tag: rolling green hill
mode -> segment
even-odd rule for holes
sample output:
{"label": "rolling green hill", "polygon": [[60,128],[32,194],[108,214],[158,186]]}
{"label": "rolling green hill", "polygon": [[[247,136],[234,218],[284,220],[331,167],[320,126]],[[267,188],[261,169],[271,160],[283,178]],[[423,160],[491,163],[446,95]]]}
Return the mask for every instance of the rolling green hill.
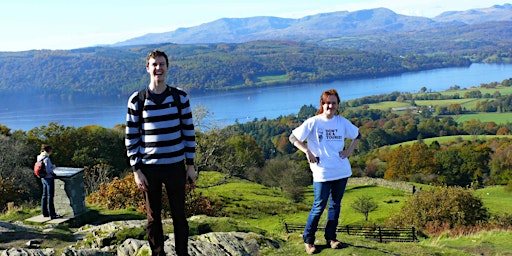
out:
{"label": "rolling green hill", "polygon": [[[225,204],[225,213],[238,221],[242,222],[266,231],[274,236],[280,237],[285,240],[283,246],[280,250],[269,249],[264,251],[261,255],[302,255],[304,250],[300,232],[288,234],[284,233],[284,222],[299,224],[304,223],[307,218],[312,200],[312,188],[308,187],[303,203],[294,204],[284,197],[280,189],[273,189],[249,182],[237,180],[230,180],[225,184],[217,186],[201,189],[204,194],[220,200]],[[362,238],[343,234],[339,234],[339,238],[349,246],[343,250],[322,249],[318,255],[440,255],[472,255],[476,252],[480,252],[486,255],[498,255],[498,253],[512,253],[512,244],[506,241],[512,237],[512,232],[502,231],[492,231],[490,232],[480,232],[476,234],[464,237],[446,237],[421,239],[420,243],[380,243]],[[340,225],[376,224],[381,225],[390,217],[400,209],[403,203],[411,193],[391,188],[352,184],[348,186],[342,203],[342,209],[340,219]],[[479,189],[476,194],[481,196],[484,203],[491,213],[497,213],[512,212],[512,202],[508,203],[512,197],[504,191],[502,186]],[[370,213],[368,222],[364,221],[363,215],[354,211],[350,206],[362,194],[370,195],[379,205],[378,210]],[[199,185],[205,186],[209,183],[221,180],[221,176],[213,172],[203,172],[199,181]],[[317,240],[320,245],[323,241],[320,231]],[[325,214],[319,223],[325,223]]]}
{"label": "rolling green hill", "polygon": [[235,88],[311,82],[324,82],[345,79],[382,76],[407,72],[457,66],[469,66],[471,62],[463,58],[451,56],[428,56],[418,55],[402,56],[386,53],[373,53],[356,50],[327,47],[312,44],[289,41],[256,41],[240,44],[178,45],[172,44],[137,46],[122,48],[96,47],[62,51],[53,51],[47,50],[20,52],[0,52],[0,89],[1,93],[16,92],[22,90],[35,93],[65,95],[85,93],[89,94],[118,96],[125,95],[147,85],[148,80],[144,66],[147,53],[156,48],[163,50],[170,56],[168,84],[178,85],[189,90],[225,90]]}

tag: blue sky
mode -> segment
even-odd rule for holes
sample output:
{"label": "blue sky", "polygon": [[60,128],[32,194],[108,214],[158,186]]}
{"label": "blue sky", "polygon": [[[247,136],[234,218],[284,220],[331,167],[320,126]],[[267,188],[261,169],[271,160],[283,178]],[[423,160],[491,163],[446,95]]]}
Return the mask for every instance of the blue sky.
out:
{"label": "blue sky", "polygon": [[352,11],[382,7],[388,8],[399,14],[429,17],[434,17],[445,11],[463,11],[469,9],[490,7],[496,4],[501,5],[512,1],[486,0],[466,0],[462,1],[458,0],[346,0],[342,1],[330,0],[192,0],[164,0],[154,1],[132,0],[9,0],[0,2],[0,51],[21,51],[35,49],[71,49],[97,45],[114,43],[149,33],[155,33],[171,31],[181,27],[190,27],[213,21],[220,18],[237,18],[259,16],[274,16],[286,18],[298,18],[313,14],[338,11]]}

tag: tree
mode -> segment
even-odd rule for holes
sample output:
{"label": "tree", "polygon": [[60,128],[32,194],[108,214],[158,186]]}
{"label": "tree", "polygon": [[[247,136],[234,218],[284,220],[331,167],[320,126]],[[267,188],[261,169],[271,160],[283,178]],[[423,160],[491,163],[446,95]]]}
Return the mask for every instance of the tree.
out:
{"label": "tree", "polygon": [[305,168],[298,163],[283,156],[281,156],[266,161],[265,166],[259,170],[255,170],[249,175],[249,179],[270,187],[279,187],[283,192],[284,190],[286,196],[295,202],[299,202],[303,200],[304,196],[303,194],[305,187],[311,183],[311,176],[309,168]]}
{"label": "tree", "polygon": [[410,158],[410,150],[411,146],[404,146],[400,145],[400,146],[394,149],[386,155],[386,165],[387,169],[384,175],[384,179],[391,180],[397,180],[408,181],[411,175],[412,175],[411,170],[412,170]]}
{"label": "tree", "polygon": [[[30,148],[26,147],[23,140],[15,137],[0,135],[0,178],[4,178],[1,185],[6,187],[0,190],[5,192],[5,194],[0,193],[0,197],[4,199],[8,198],[17,204],[26,201],[36,199],[40,194],[40,183],[33,173],[33,170],[26,166],[33,166],[36,160],[36,154],[30,153]],[[9,193],[16,190],[16,194],[11,194]],[[10,185],[13,185],[12,189],[8,189]],[[3,206],[0,205],[0,211]]]}
{"label": "tree", "polygon": [[414,226],[421,230],[431,234],[438,234],[447,229],[453,228],[457,226],[471,226],[487,220],[489,218],[489,214],[487,210],[484,206],[482,200],[474,195],[473,190],[459,187],[438,187],[433,189],[423,190],[416,193],[407,200],[398,214],[393,217],[390,222],[394,225],[405,226]]}
{"label": "tree", "polygon": [[373,198],[365,194],[357,198],[355,202],[351,205],[352,208],[359,213],[363,214],[365,217],[365,221],[369,221],[368,220],[369,213],[374,211],[378,208],[378,204],[373,200]]}
{"label": "tree", "polygon": [[224,159],[228,160],[229,165],[226,170],[229,177],[234,176],[242,178],[247,178],[245,172],[248,168],[253,167],[262,167],[264,164],[264,158],[262,150],[254,139],[246,135],[236,135],[227,139],[225,142],[228,146],[228,150],[224,154]]}
{"label": "tree", "polygon": [[300,120],[306,120],[306,119],[315,115],[317,111],[317,107],[316,109],[313,105],[306,106],[308,105],[303,105],[300,109],[297,115],[297,118]]}

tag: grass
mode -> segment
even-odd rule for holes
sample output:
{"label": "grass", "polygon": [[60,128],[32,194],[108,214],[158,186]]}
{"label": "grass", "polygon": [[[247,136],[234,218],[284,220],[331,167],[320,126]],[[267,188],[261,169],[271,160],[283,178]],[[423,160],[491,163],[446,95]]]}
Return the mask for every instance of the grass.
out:
{"label": "grass", "polygon": [[492,187],[488,187],[481,189],[475,190],[475,194],[481,198],[485,205],[493,215],[494,214],[512,213],[512,192],[505,191],[504,186],[494,186]]}
{"label": "grass", "polygon": [[[203,193],[221,199],[226,207],[224,211],[234,215],[233,219],[265,231],[267,235],[283,241],[281,248],[277,250],[268,248],[263,250],[261,255],[304,255],[304,248],[300,232],[286,234],[284,230],[284,222],[303,224],[308,216],[313,196],[312,186],[306,188],[304,202],[296,204],[285,198],[281,191],[277,189],[270,189],[263,186],[245,181],[231,179],[229,183],[205,189]],[[474,234],[471,239],[442,237],[442,238],[423,239],[418,243],[380,243],[363,238],[339,234],[339,238],[349,246],[341,250],[334,250],[321,245],[324,241],[321,232],[317,233],[317,241],[320,251],[317,255],[445,255],[496,255],[495,252],[499,252],[512,254],[512,248],[507,239],[511,236],[512,232],[497,231]],[[383,224],[394,212],[398,212],[410,193],[389,188],[366,185],[348,185],[342,204],[340,220],[340,225]],[[512,198],[509,194],[495,192],[500,190],[504,192],[503,187],[493,187],[475,191],[479,194],[490,195],[481,197],[485,205],[492,213],[507,212],[512,212]],[[350,206],[357,198],[364,194],[372,196],[379,206],[378,210],[369,214],[369,222],[365,222],[363,215],[353,210]],[[319,223],[325,223],[325,211]],[[210,175],[209,173],[202,173],[203,177]],[[245,210],[233,210],[240,207]]]}
{"label": "grass", "polygon": [[[258,233],[282,242],[280,249],[264,248],[260,255],[264,256],[291,255],[304,255],[304,248],[300,232],[287,234],[284,229],[284,222],[303,224],[308,216],[313,198],[312,186],[306,188],[304,201],[300,203],[294,203],[285,197],[280,189],[270,188],[244,180],[230,179],[223,183],[224,176],[215,172],[201,172],[199,192],[223,202],[225,207],[221,212],[231,217],[194,217],[189,221],[191,236],[211,232],[237,231]],[[412,243],[381,243],[360,237],[339,234],[338,238],[345,243],[346,249],[335,250],[325,247],[322,232],[317,233],[318,255],[366,255],[370,256],[387,255],[512,255],[511,232],[501,231],[489,231],[463,237],[420,238],[420,242]],[[401,208],[410,193],[389,188],[370,185],[348,185],[342,204],[340,225],[382,224]],[[512,196],[504,191],[503,185],[476,190],[475,193],[480,196],[491,213],[512,212]],[[119,211],[109,211],[87,205],[92,212],[88,219],[91,223],[104,223],[109,221],[139,218],[145,218],[131,209]],[[362,195],[370,195],[379,206],[377,210],[370,213],[368,222],[364,221],[364,216],[351,208],[351,204]],[[74,244],[72,240],[72,229],[61,227],[45,236],[51,239],[46,245],[57,246],[68,246]],[[7,221],[20,220],[36,212],[26,209],[2,215],[0,219]],[[119,235],[121,241],[124,237],[143,236],[143,229],[133,229]],[[206,188],[204,182],[208,181],[218,185]],[[0,248],[9,243],[4,236],[4,241],[0,241]],[[325,223],[325,212],[320,223]]]}
{"label": "grass", "polygon": [[[485,101],[492,101],[492,98],[463,98],[461,99],[431,100],[414,100],[415,104],[419,106],[434,106],[449,107],[450,105],[457,104],[467,111],[474,111],[478,103]],[[493,122],[497,124],[501,124],[512,123],[512,113],[480,112],[482,113],[470,113],[453,116],[455,120],[459,123],[470,121],[474,119],[483,122]],[[479,88],[475,87],[471,88],[452,91],[434,92],[447,96],[451,96],[458,94],[461,98],[468,92],[478,90],[484,95],[487,94],[493,95],[495,92],[499,92],[503,96],[512,94],[512,87],[506,87],[500,86],[495,88]],[[379,109],[385,111],[394,108],[403,108],[412,106],[410,101],[401,102],[391,101],[386,101],[367,105],[371,109]]]}
{"label": "grass", "polygon": [[268,76],[260,76],[256,78],[256,81],[259,82],[269,83],[272,82],[284,82],[288,81],[288,78],[286,74],[282,75]]}
{"label": "grass", "polygon": [[458,104],[462,106],[469,103],[478,99],[469,98],[471,99],[457,99],[437,100],[415,100],[415,103],[420,106],[436,106],[449,107],[449,106],[454,104]]}
{"label": "grass", "polygon": [[469,114],[465,114],[457,116],[455,119],[456,122],[460,123],[473,120],[473,119],[478,120],[481,122],[493,122],[497,124],[501,124],[512,123],[512,113],[486,113],[482,112],[482,113]]}
{"label": "grass", "polygon": [[13,210],[0,215],[0,221],[14,222],[15,221],[22,221],[33,216],[35,216],[41,214],[41,209],[39,208],[29,208],[22,206],[21,207],[17,207]]}
{"label": "grass", "polygon": [[494,88],[484,88],[474,87],[466,89],[457,90],[451,91],[447,91],[439,92],[440,94],[450,96],[457,94],[461,97],[463,97],[466,92],[474,91],[479,90],[482,94],[483,95],[488,94],[492,95],[496,92],[498,92],[502,95],[508,95],[512,94],[512,87],[508,87],[501,86]]}
{"label": "grass", "polygon": [[400,108],[409,107],[411,106],[410,103],[406,102],[387,101],[386,101],[384,102],[382,102],[371,104],[368,105],[370,109],[377,109],[386,110],[394,108]]}
{"label": "grass", "polygon": [[512,250],[510,246],[510,241],[512,241],[512,232],[502,231],[497,230],[495,231],[485,231],[469,236],[462,236],[454,238],[443,236],[426,240],[420,243],[433,248],[440,248],[453,249],[465,252],[469,255],[512,255]]}
{"label": "grass", "polygon": [[[364,255],[365,256],[386,256],[391,255],[414,256],[438,255],[461,256],[468,256],[467,252],[461,249],[447,248],[421,243],[403,243],[399,242],[385,243],[381,243],[360,237],[344,235],[342,234],[338,235],[338,239],[343,242],[344,248],[338,250],[332,249],[326,246],[321,234],[319,232],[315,243],[318,251],[315,255],[326,256]],[[279,250],[267,249],[262,251],[261,255],[271,256],[292,255],[305,255],[303,242],[300,233],[287,234],[285,239],[286,243]]]}
{"label": "grass", "polygon": [[[484,140],[488,140],[494,138],[512,138],[512,135],[476,135],[478,136],[470,135],[455,135],[451,136],[446,136],[438,137],[423,139],[423,142],[428,145],[432,144],[435,140],[441,144],[449,144],[454,141],[463,141]],[[417,142],[417,140],[413,140],[415,141],[409,141],[392,145],[389,147],[393,148],[402,145],[411,145]]]}

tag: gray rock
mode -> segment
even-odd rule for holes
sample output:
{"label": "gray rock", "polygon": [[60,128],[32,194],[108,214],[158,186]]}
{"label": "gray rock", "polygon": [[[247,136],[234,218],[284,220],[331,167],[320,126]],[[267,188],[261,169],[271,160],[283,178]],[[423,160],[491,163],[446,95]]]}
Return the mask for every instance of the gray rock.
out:
{"label": "gray rock", "polygon": [[55,253],[54,249],[30,249],[14,248],[10,248],[10,249],[2,251],[0,255],[3,256],[53,256]]}
{"label": "gray rock", "polygon": [[[189,238],[189,256],[223,256],[227,255],[238,256],[249,256],[258,255],[261,247],[258,241],[267,241],[268,239],[258,234],[253,233],[233,232],[213,232]],[[146,254],[151,251],[148,242],[134,239],[126,239],[117,249],[117,256],[133,256]],[[169,234],[167,239],[163,245],[167,255],[176,255],[174,244],[174,234]],[[264,244],[278,245],[278,243],[274,241],[271,243]]]}
{"label": "gray rock", "polygon": [[63,254],[63,256],[114,256],[117,254],[116,253],[104,250],[105,249],[79,249],[77,250],[68,248]]}
{"label": "gray rock", "polygon": [[5,233],[3,232],[22,231],[36,230],[36,229],[24,224],[20,222],[16,222],[12,223],[4,222],[0,221],[0,234]]}
{"label": "gray rock", "polygon": [[126,256],[139,255],[143,254],[143,251],[149,252],[151,251],[149,245],[150,244],[146,241],[139,240],[135,239],[126,239],[117,249],[117,255],[120,256]]}
{"label": "gray rock", "polygon": [[[66,249],[62,256],[91,256],[95,255],[108,256],[114,255],[125,256],[150,255],[150,251],[149,243],[145,240],[141,240],[129,238],[119,245],[111,245],[110,242],[116,237],[116,233],[127,228],[144,228],[146,224],[146,220],[131,220],[129,221],[117,221],[95,226],[93,225],[87,225],[80,228],[74,235],[78,238],[88,239],[88,248],[81,247],[77,249],[72,246]],[[273,240],[256,233],[232,232],[213,232],[195,236],[189,237],[189,256],[223,256],[227,255],[238,256],[247,256],[258,255],[261,247],[268,247],[279,248],[279,243]],[[31,249],[11,248],[11,249],[0,251],[0,256],[51,256],[55,255],[54,249]],[[164,243],[164,248],[168,256],[176,255],[174,244],[175,244],[174,234],[167,234],[168,239]],[[5,231],[18,230],[26,227],[15,226],[16,227],[4,224]],[[164,220],[163,224],[171,224],[172,220]]]}

